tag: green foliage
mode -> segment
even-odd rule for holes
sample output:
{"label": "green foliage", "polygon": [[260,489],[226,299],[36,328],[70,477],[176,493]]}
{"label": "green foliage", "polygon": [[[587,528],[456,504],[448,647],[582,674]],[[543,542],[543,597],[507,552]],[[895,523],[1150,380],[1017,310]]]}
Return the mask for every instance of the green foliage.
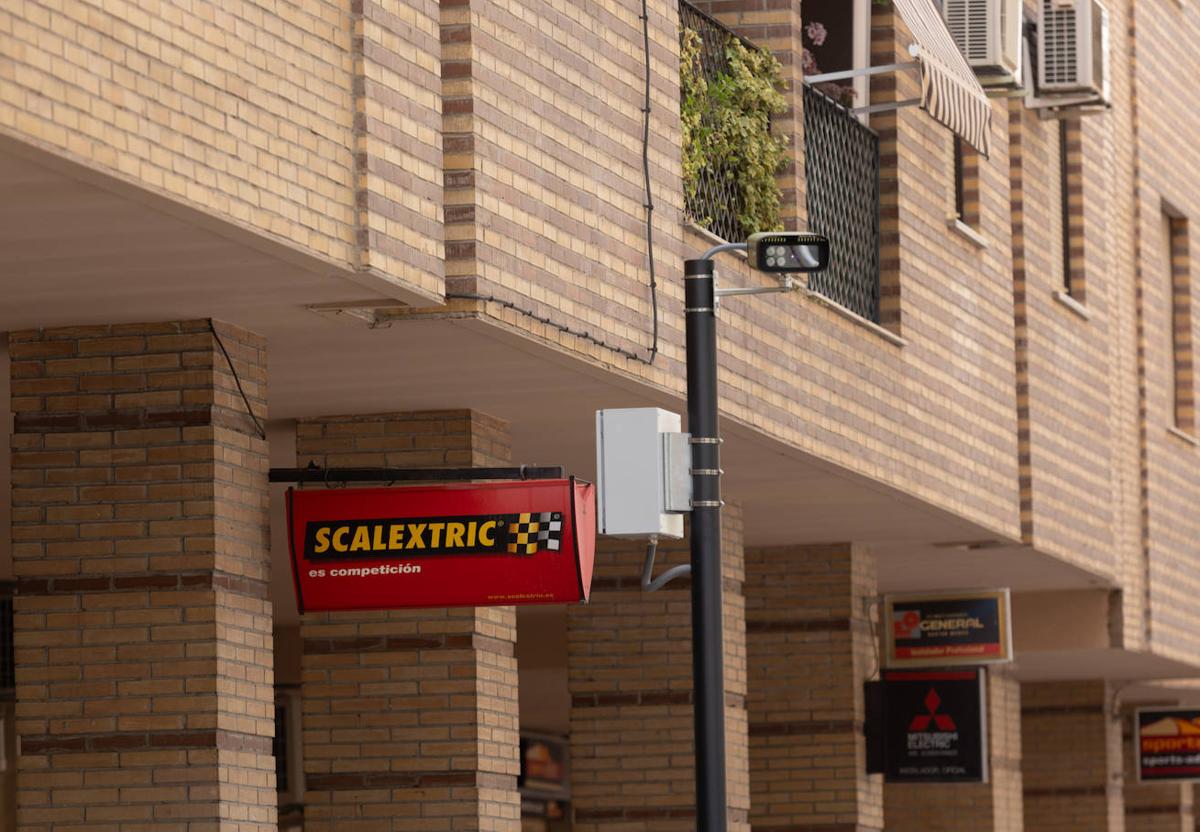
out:
{"label": "green foliage", "polygon": [[[775,178],[786,158],[787,141],[771,133],[770,117],[787,109],[781,90],[781,66],[769,51],[748,48],[739,40],[731,37],[724,47],[727,69],[706,77],[701,63],[702,41],[696,30],[684,29],[681,44],[681,109],[683,140],[683,174],[687,203],[690,209],[702,208],[697,199],[701,180],[720,176],[731,182],[737,195],[736,216],[745,234],[780,229],[780,191]],[[713,217],[693,216],[698,225],[712,227]]]}

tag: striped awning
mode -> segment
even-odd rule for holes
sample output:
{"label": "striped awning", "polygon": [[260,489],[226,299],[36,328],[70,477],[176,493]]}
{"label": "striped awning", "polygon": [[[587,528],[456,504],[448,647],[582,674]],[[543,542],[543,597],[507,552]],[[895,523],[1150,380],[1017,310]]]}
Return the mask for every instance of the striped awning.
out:
{"label": "striped awning", "polygon": [[932,116],[986,156],[989,152],[992,114],[991,106],[982,87],[956,45],[939,12],[931,0],[893,0],[894,6],[909,29],[915,42],[915,57],[920,66],[921,84],[920,106]]}

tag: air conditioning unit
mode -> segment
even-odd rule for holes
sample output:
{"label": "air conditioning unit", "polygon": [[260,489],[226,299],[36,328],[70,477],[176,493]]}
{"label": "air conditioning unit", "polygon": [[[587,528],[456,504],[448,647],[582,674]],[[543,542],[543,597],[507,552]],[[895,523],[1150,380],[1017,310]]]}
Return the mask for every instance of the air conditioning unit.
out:
{"label": "air conditioning unit", "polygon": [[942,7],[943,17],[956,44],[984,86],[1020,86],[1022,69],[1022,0],[944,0]]}
{"label": "air conditioning unit", "polygon": [[1036,96],[1047,106],[1109,105],[1110,101],[1109,19],[1107,9],[1097,0],[1041,0],[1041,19],[1038,25],[1037,42],[1037,83]]}

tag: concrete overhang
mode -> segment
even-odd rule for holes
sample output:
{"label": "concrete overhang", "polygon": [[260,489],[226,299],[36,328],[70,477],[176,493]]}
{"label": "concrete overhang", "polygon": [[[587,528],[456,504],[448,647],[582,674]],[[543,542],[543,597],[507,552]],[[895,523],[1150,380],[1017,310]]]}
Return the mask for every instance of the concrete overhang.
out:
{"label": "concrete overhang", "polygon": [[1200,679],[1200,667],[1147,652],[1112,648],[1086,648],[1022,652],[1018,651],[1012,669],[1015,677],[1022,682],[1073,681],[1102,679],[1114,682],[1138,680]]}
{"label": "concrete overhang", "polygon": [[[47,167],[0,148],[0,332],[24,328],[215,317],[264,335],[269,342],[270,408],[273,419],[433,408],[474,408],[511,421],[515,462],[559,464],[587,479],[594,474],[594,410],[605,407],[658,406],[684,411],[682,399],[478,317],[440,317],[398,321],[381,329],[316,313],[309,307],[385,303],[393,299],[350,280],[345,271],[274,242],[250,239],[245,229],[229,228],[187,209],[164,211],[160,197],[142,197],[127,185],[112,190],[60,160]],[[855,540],[879,548],[884,587],[933,589],[985,585],[1046,589],[1092,587],[1107,580],[1019,545],[1008,530],[991,529],[775,439],[745,424],[723,421],[725,494],[744,505],[748,545],[763,546]],[[958,541],[988,541],[988,549],[956,549]]]}

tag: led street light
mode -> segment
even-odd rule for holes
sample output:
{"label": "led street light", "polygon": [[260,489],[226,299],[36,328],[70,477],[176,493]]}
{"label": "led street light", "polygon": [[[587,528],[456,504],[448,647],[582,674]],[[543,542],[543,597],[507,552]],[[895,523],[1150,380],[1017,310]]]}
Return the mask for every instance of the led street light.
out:
{"label": "led street light", "polygon": [[830,248],[828,239],[821,235],[799,232],[763,232],[752,235],[747,242],[750,265],[757,270],[770,273],[814,272],[824,270],[829,264]]}

